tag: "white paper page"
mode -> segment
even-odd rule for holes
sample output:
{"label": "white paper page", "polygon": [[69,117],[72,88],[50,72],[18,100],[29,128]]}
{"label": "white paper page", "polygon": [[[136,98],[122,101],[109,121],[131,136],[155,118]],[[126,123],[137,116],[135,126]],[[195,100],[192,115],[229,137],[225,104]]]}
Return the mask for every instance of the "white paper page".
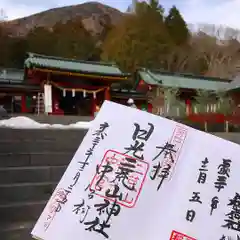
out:
{"label": "white paper page", "polygon": [[[240,149],[238,145],[188,127],[167,119],[142,111],[111,102],[105,101],[100,111],[80,146],[33,230],[31,235],[46,240],[61,240],[76,239],[99,240],[104,239],[123,240],[178,240],[182,239],[189,240],[227,240],[229,236],[237,240],[238,228],[238,212],[226,217],[232,210],[236,211],[240,210],[240,197],[233,203],[236,205],[228,205],[235,195],[240,192],[238,184],[240,177],[238,173]],[[223,183],[219,192],[215,185],[219,176]],[[230,229],[223,227],[228,221]],[[201,179],[199,176],[201,167]],[[211,215],[211,203],[213,208]],[[237,223],[231,225],[231,221]]]}

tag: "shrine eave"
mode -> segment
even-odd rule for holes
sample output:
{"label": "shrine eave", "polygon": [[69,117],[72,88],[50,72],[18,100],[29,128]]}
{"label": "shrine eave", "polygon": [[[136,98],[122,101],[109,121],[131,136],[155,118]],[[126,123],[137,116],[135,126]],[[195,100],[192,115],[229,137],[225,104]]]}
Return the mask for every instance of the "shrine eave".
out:
{"label": "shrine eave", "polygon": [[129,76],[117,75],[113,75],[94,73],[89,72],[73,71],[69,72],[68,70],[60,70],[56,68],[55,69],[53,68],[49,69],[48,67],[33,67],[32,70],[42,72],[54,74],[70,76],[80,77],[84,77],[94,79],[104,80],[109,81],[115,81],[128,80]]}
{"label": "shrine eave", "polygon": [[113,98],[126,99],[132,98],[138,100],[146,100],[147,98],[146,93],[144,92],[137,91],[133,90],[121,89],[111,89],[111,95]]}
{"label": "shrine eave", "polygon": [[13,92],[14,90],[14,92],[18,91],[25,92],[39,92],[40,90],[40,86],[38,85],[32,85],[21,83],[13,83],[1,82],[0,80],[0,89],[1,93],[3,91],[9,91]]}
{"label": "shrine eave", "polygon": [[199,75],[195,75],[190,73],[186,73],[172,72],[161,70],[151,69],[150,71],[155,74],[161,74],[159,75],[169,76],[173,77],[173,76],[177,77],[181,77],[193,79],[209,81],[220,82],[224,82],[229,83],[233,80],[229,79],[214,77],[212,77]]}
{"label": "shrine eave", "polygon": [[226,91],[231,92],[239,92],[240,90],[240,76],[236,76],[228,85],[225,89]]}
{"label": "shrine eave", "polygon": [[126,80],[131,75],[127,73],[123,73],[115,64],[100,63],[87,61],[82,61],[71,59],[62,58],[43,55],[31,53],[29,53],[27,58],[24,63],[24,67],[41,71],[56,73],[60,74],[77,75],[84,75],[85,77],[100,78],[111,78],[119,80]]}
{"label": "shrine eave", "polygon": [[137,71],[137,81],[135,85],[136,88],[139,84],[141,79],[143,81],[148,85],[153,86],[157,86],[165,88],[191,89],[199,90],[218,91],[226,91],[226,90],[230,85],[229,81],[215,81],[211,80],[207,81],[202,79],[197,76],[188,77],[181,75],[172,74],[171,76],[168,72],[168,74],[163,74],[160,72],[156,72],[149,70],[145,69],[141,69]]}

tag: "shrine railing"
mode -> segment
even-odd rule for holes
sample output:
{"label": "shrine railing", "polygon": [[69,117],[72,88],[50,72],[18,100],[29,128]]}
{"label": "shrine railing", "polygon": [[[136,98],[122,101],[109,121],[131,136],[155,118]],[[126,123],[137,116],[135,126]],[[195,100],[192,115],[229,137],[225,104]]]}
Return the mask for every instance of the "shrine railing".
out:
{"label": "shrine railing", "polygon": [[214,132],[218,131],[225,132],[234,131],[240,132],[240,109],[237,107],[233,107],[232,111],[229,109],[221,109],[215,104],[209,104],[200,108],[196,104],[189,108],[185,105],[169,107],[164,106],[158,108],[158,112],[156,114],[161,116],[166,117],[201,130]]}

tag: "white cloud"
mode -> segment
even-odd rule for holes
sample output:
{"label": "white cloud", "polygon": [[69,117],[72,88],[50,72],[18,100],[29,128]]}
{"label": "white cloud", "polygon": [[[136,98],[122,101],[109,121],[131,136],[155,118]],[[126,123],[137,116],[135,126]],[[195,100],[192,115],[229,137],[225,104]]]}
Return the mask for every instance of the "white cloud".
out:
{"label": "white cloud", "polygon": [[186,21],[190,23],[206,23],[220,25],[224,25],[229,26],[235,28],[240,28],[239,14],[240,10],[240,1],[238,0],[213,1],[211,5],[210,1],[204,0],[188,0],[188,2],[184,7],[182,11],[183,14]]}
{"label": "white cloud", "polygon": [[[37,13],[44,10],[45,8],[40,6],[36,6],[32,5],[24,4],[19,1],[19,3],[15,3],[7,0],[1,0],[1,3],[0,8],[2,8],[3,9],[6,16],[6,20],[13,20],[11,19],[21,18],[32,14]],[[0,16],[2,18],[5,16]]]}
{"label": "white cloud", "polygon": [[17,18],[21,18],[26,16],[30,16],[29,15],[37,13],[43,10],[44,10],[44,9],[32,7],[28,7],[19,5],[17,6],[15,7],[17,8],[10,8],[6,10],[7,14],[7,18],[8,20],[12,20]]}

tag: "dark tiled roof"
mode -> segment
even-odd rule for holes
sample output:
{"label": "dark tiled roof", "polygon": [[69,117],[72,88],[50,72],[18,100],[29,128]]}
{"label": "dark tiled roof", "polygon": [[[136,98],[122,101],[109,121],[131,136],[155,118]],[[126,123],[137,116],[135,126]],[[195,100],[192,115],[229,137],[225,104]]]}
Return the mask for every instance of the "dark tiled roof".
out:
{"label": "dark tiled roof", "polygon": [[24,70],[18,69],[12,69],[0,68],[0,82],[13,83],[21,83],[23,81],[24,77]]}

